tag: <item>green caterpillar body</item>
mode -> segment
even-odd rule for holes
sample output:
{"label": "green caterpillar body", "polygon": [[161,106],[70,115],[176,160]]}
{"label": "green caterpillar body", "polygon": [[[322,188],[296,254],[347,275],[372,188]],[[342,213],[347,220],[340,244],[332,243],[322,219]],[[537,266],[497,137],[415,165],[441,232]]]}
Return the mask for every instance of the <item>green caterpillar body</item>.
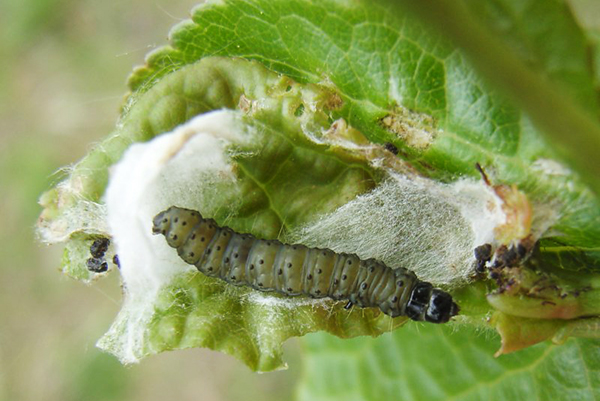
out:
{"label": "green caterpillar body", "polygon": [[296,244],[288,245],[276,240],[263,240],[248,234],[240,234],[227,227],[219,227],[214,220],[203,218],[199,212],[174,206],[156,215],[153,222],[153,234],[164,234],[169,246],[176,248],[179,255],[186,263],[196,266],[199,271],[208,276],[216,277],[238,286],[246,285],[260,291],[275,291],[288,296],[306,295],[315,298],[329,297],[335,300],[349,300],[348,306],[355,304],[360,307],[377,307],[390,316],[408,316],[412,320],[445,323],[460,310],[448,293],[432,287],[430,283],[420,281],[413,272],[403,268],[393,269],[373,259],[362,260],[354,254],[337,253],[328,249],[311,248]]}

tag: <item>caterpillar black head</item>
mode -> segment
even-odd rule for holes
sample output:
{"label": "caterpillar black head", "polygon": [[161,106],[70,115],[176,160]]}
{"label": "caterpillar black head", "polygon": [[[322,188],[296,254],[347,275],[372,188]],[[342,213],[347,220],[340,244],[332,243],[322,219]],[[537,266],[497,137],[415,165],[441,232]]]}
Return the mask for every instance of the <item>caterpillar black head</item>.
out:
{"label": "caterpillar black head", "polygon": [[406,308],[406,313],[409,318],[418,321],[425,321],[433,323],[444,323],[449,322],[450,318],[458,314],[459,308],[450,295],[444,291],[434,288],[430,283],[424,282],[419,282],[413,289],[410,298]]}

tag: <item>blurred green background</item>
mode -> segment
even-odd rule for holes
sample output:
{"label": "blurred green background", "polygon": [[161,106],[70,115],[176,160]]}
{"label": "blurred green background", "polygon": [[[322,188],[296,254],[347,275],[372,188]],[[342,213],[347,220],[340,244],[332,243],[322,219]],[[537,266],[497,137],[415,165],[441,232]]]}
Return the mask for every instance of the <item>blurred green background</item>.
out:
{"label": "blurred green background", "polygon": [[3,270],[0,285],[0,400],[165,400],[245,400],[251,395],[264,400],[284,400],[292,397],[296,380],[301,370],[298,343],[293,341],[285,349],[290,370],[260,375],[251,372],[231,357],[211,351],[198,349],[166,353],[145,360],[139,365],[124,367],[112,356],[97,349],[94,342],[107,330],[120,308],[121,299],[119,277],[115,274],[91,286],[74,281],[58,272],[63,246],[44,247],[35,240],[35,223],[41,209],[36,202],[40,194],[61,178],[57,170],[82,158],[93,144],[111,132],[117,119],[122,98],[126,91],[125,80],[134,65],[142,63],[146,53],[167,42],[169,28],[187,16],[197,0],[114,1],[76,0],[3,0],[0,4],[0,189],[0,264]]}

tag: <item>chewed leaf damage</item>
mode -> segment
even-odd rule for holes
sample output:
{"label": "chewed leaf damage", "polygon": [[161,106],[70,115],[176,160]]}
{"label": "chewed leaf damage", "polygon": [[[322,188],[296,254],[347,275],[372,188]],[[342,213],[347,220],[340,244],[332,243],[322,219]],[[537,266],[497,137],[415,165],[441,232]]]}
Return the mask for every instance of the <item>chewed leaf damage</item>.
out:
{"label": "chewed leaf damage", "polygon": [[437,136],[437,130],[435,126],[435,120],[429,115],[412,111],[402,107],[397,107],[394,111],[381,119],[380,124],[387,130],[396,135],[405,142],[407,146],[422,151],[429,147]]}

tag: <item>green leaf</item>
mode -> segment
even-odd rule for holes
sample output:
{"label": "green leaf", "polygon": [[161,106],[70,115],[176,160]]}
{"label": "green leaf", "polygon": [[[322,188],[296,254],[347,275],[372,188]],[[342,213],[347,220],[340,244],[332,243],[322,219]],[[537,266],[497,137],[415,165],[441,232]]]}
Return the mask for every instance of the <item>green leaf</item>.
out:
{"label": "green leaf", "polygon": [[[430,2],[385,2],[401,13],[410,10],[443,34],[453,40],[458,48],[464,52],[476,69],[493,82],[521,106],[549,139],[556,143],[566,161],[579,172],[596,193],[600,193],[600,183],[597,178],[600,173],[600,166],[596,160],[596,149],[600,148],[600,130],[597,123],[597,103],[590,95],[593,89],[580,87],[593,81],[594,71],[590,69],[582,27],[578,26],[565,2],[554,2],[503,0],[494,1],[490,7],[478,7],[479,2],[437,0]],[[514,23],[515,29],[506,34],[507,27]],[[527,44],[536,49],[526,53]],[[515,47],[515,38],[520,43]],[[482,23],[486,18],[488,23]]]}
{"label": "green leaf", "polygon": [[393,322],[386,316],[371,310],[363,311],[356,309],[349,313],[343,309],[343,304],[337,304],[332,308],[329,303],[301,302],[296,304],[288,302],[283,296],[259,295],[248,289],[232,289],[220,280],[208,279],[197,273],[180,276],[162,291],[155,306],[156,310],[148,328],[147,336],[144,340],[144,349],[139,357],[166,350],[205,347],[234,355],[255,371],[270,371],[284,366],[281,346],[287,338],[317,331],[327,331],[343,338],[347,338],[365,334],[375,336],[400,325],[403,319]]}
{"label": "green leaf", "polygon": [[600,356],[598,340],[571,339],[561,346],[540,344],[519,352],[494,358],[493,354],[499,343],[496,335],[463,327],[459,329],[410,323],[395,332],[383,335],[376,339],[360,338],[349,340],[341,340],[325,334],[313,334],[306,337],[304,376],[299,392],[299,400],[375,400],[390,399],[413,400],[476,400],[482,399],[509,400],[553,399],[592,400],[600,397]]}
{"label": "green leaf", "polygon": [[[396,8],[366,2],[283,0],[233,0],[205,3],[194,10],[192,18],[172,28],[170,45],[151,53],[129,78],[130,92],[117,130],[74,167],[68,179],[42,198],[41,232],[47,241],[76,240],[90,241],[95,235],[113,236],[102,207],[110,169],[131,145],[162,137],[197,116],[218,109],[234,110],[228,115],[238,134],[251,141],[229,139],[223,132],[214,136],[228,144],[220,154],[232,171],[203,170],[190,181],[171,174],[152,195],[138,199],[139,210],[187,202],[224,225],[265,238],[277,238],[382,259],[391,266],[408,266],[423,278],[448,286],[462,307],[461,323],[481,327],[492,310],[485,295],[497,288],[492,282],[472,282],[473,248],[488,240],[496,245],[522,240],[528,234],[545,240],[533,260],[554,286],[576,270],[575,290],[588,291],[582,299],[569,292],[566,302],[576,307],[597,297],[597,265],[600,261],[600,202],[592,190],[596,181],[541,132],[536,117],[550,112],[545,101],[536,109],[523,106],[539,95],[563,93],[564,117],[560,123],[587,138],[600,128],[588,117],[598,112],[593,73],[588,72],[583,31],[562,7],[541,5],[531,25],[509,12],[516,2],[498,2],[484,6],[473,4],[471,12],[485,17],[493,33],[501,36],[506,22],[524,29],[510,30],[508,44],[528,43],[518,54],[530,57],[536,70],[517,64],[536,85],[522,98],[505,98],[476,73],[479,64],[469,59],[450,42],[409,14],[398,13]],[[130,282],[157,273],[142,263],[132,267],[126,260],[122,271],[128,293],[123,311],[101,344],[127,361],[165,350],[204,345],[231,353],[256,370],[271,370],[281,365],[280,345],[286,338],[322,329],[343,336],[380,333],[401,324],[371,310],[348,315],[336,305],[306,306],[300,301],[284,300],[295,307],[283,311],[265,301],[260,306],[243,301],[256,292],[246,289],[231,289],[203,276],[193,276],[175,259],[148,258],[147,262],[162,272],[174,268],[178,274],[161,277],[151,291]],[[479,205],[498,205],[490,193],[511,193],[529,207],[512,207],[527,222],[508,232],[526,231],[505,241],[494,231],[493,213]],[[539,309],[532,282],[523,280],[518,291],[502,294],[493,306],[510,313],[534,302],[534,318]],[[85,252],[79,247],[67,261],[69,271],[80,275]],[[544,46],[544,29],[559,22],[560,32],[551,33],[561,46]],[[480,163],[491,179],[490,186],[480,181],[474,163]],[[509,67],[488,51],[482,61]],[[570,262],[556,262],[556,242]],[[386,142],[399,148],[398,158],[383,149]],[[523,320],[511,319],[507,332],[516,332]],[[566,318],[596,315],[596,308],[588,307],[584,313]],[[535,76],[535,71],[547,72],[542,84]],[[451,329],[426,328],[437,335]],[[589,162],[590,146],[582,151]],[[275,296],[263,295],[265,300],[281,300]],[[152,214],[141,221],[149,226]]]}
{"label": "green leaf", "polygon": [[469,1],[465,2],[472,13],[492,33],[496,35],[511,49],[518,58],[526,62],[532,70],[542,72],[544,78],[551,82],[557,90],[576,102],[578,107],[597,117],[600,110],[597,89],[594,84],[594,69],[590,68],[588,52],[589,44],[586,37],[586,27],[581,25],[567,1],[542,2],[533,0],[518,1],[510,0],[499,0],[490,2]]}

